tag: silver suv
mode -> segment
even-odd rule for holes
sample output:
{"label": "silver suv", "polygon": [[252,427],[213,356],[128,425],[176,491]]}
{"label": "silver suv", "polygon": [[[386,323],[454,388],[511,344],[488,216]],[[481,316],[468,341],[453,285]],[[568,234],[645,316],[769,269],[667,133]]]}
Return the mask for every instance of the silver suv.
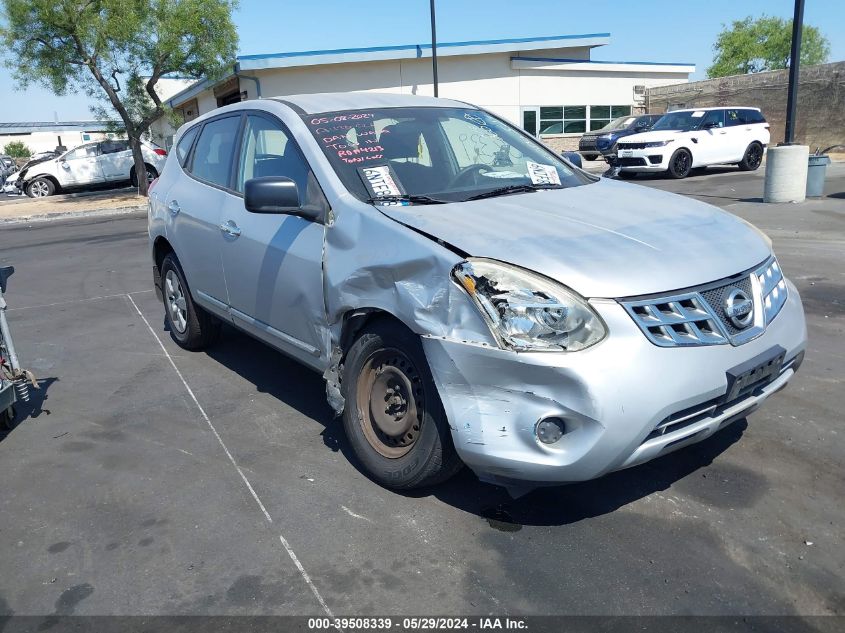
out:
{"label": "silver suv", "polygon": [[183,126],[161,176],[151,189],[149,223],[154,275],[172,337],[182,347],[196,351],[212,343],[225,322],[275,347],[325,376],[329,404],[342,416],[350,444],[371,477],[388,487],[409,488],[441,482],[465,463],[484,480],[510,486],[584,480],[640,463],[701,440],[753,410],[790,380],[802,361],[807,336],[799,293],[783,275],[766,236],[746,223],[703,202],[594,176],[579,170],[518,129],[484,110],[457,101],[391,94],[349,93],[305,95],[245,102],[221,108]]}

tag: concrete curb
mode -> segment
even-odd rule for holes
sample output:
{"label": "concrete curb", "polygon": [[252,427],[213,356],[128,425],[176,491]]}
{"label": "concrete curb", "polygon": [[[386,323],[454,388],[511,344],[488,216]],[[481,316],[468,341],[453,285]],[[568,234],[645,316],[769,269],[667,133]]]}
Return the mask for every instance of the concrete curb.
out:
{"label": "concrete curb", "polygon": [[0,218],[0,226],[35,223],[98,216],[115,216],[146,212],[148,205],[132,205],[132,206],[108,208],[104,209],[96,209],[47,213],[4,218]]}

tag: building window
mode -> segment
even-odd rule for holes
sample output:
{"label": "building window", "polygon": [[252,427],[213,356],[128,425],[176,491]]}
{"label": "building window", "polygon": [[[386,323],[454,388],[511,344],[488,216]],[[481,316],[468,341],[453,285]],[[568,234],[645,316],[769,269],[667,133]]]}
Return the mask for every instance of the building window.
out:
{"label": "building window", "polygon": [[631,111],[631,105],[594,105],[592,106],[552,106],[526,107],[522,109],[522,126],[525,131],[535,136],[550,136],[566,134],[582,134],[588,130],[594,130],[602,128],[615,118],[630,115]]}
{"label": "building window", "polygon": [[587,106],[559,106],[555,107],[540,107],[540,135],[549,135],[573,133],[581,133],[586,132]]}
{"label": "building window", "polygon": [[624,116],[630,116],[631,112],[631,105],[621,106],[609,106],[611,105],[597,106],[590,106],[590,131],[600,129],[609,123],[614,119]]}
{"label": "building window", "polygon": [[537,111],[534,109],[525,109],[523,112],[523,129],[533,136],[537,136]]}

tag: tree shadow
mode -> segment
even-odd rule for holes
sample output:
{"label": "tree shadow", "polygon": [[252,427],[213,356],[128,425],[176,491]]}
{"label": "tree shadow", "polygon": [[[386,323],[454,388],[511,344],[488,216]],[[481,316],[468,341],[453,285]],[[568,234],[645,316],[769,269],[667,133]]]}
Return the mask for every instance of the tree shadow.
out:
{"label": "tree shadow", "polygon": [[35,419],[43,415],[50,415],[51,411],[43,406],[48,397],[48,390],[54,383],[60,380],[55,377],[50,377],[37,380],[39,388],[29,387],[29,401],[24,401],[18,400],[14,406],[16,415],[11,428],[6,428],[0,425],[0,441],[2,441],[17,428],[22,424],[30,420]]}

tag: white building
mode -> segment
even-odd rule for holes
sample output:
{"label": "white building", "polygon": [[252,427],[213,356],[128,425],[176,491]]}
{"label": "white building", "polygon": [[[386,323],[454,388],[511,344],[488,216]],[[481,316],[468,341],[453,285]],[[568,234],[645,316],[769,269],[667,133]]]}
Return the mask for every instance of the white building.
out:
{"label": "white building", "polygon": [[[695,70],[694,64],[631,61],[617,62],[592,60],[592,49],[609,44],[610,33],[592,34],[442,43],[437,44],[439,96],[469,102],[485,108],[543,138],[556,149],[574,149],[582,132],[602,127],[613,118],[641,109],[646,87],[684,83]],[[218,81],[201,80],[172,96],[167,103],[189,120],[221,106],[248,99],[303,93],[338,91],[379,91],[410,94],[433,95],[431,44],[309,51],[239,56],[231,74]],[[173,130],[163,118],[153,125],[153,141],[170,148]]]}

